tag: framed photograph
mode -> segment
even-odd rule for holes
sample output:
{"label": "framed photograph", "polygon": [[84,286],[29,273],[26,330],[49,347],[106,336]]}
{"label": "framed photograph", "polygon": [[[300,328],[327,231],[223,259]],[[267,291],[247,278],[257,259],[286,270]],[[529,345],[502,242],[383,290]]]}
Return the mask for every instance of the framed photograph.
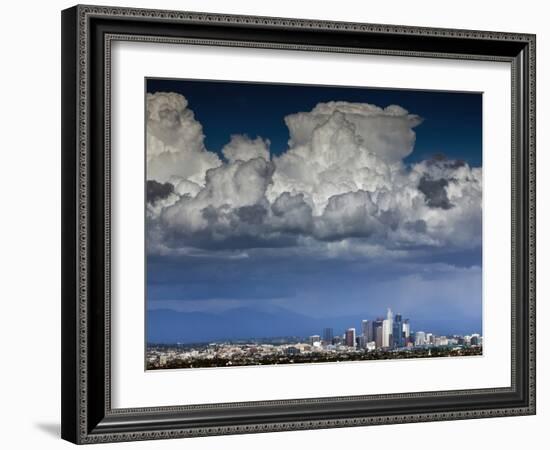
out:
{"label": "framed photograph", "polygon": [[76,444],[535,414],[535,35],[523,34],[88,6],[76,6],[62,12],[62,437]]}

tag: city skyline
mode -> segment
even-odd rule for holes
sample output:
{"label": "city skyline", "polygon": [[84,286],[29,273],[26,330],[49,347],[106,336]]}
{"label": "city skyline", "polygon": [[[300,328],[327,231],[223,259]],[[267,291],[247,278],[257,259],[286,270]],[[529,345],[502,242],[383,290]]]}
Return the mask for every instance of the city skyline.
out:
{"label": "city skyline", "polygon": [[[353,327],[357,330],[361,329],[362,317],[372,317],[379,318],[377,314],[366,314],[355,316],[347,316],[311,319],[305,316],[298,315],[288,310],[277,310],[275,315],[253,310],[234,309],[230,313],[214,314],[179,312],[172,310],[161,310],[149,311],[146,319],[148,342],[153,343],[195,342],[220,341],[226,338],[234,340],[250,338],[276,338],[292,336],[305,336],[322,333],[323,328],[330,328],[334,331],[339,330],[343,333],[347,328]],[[430,330],[438,334],[466,334],[475,330],[481,331],[482,325],[481,319],[467,324],[457,324],[452,318],[436,319],[415,320],[415,327],[420,330]],[[234,319],[243,321],[255,326],[234,326]],[[277,329],[280,316],[284,325]],[[263,333],[262,324],[267,324]],[[251,331],[239,333],[242,329]],[[279,333],[277,330],[290,331]],[[205,328],[204,323],[211,324]],[[229,325],[224,328],[223,323]],[[201,320],[196,321],[199,315]]]}
{"label": "city skyline", "polygon": [[411,321],[398,313],[394,314],[391,308],[387,308],[386,316],[362,320],[360,334],[352,327],[346,329],[343,334],[334,334],[334,330],[329,327],[323,328],[322,334],[316,334],[306,337],[254,338],[196,343],[151,343],[147,346],[146,361],[146,368],[150,370],[170,368],[192,368],[311,363],[419,358],[453,356],[482,356],[483,337],[479,332],[466,335],[439,335],[426,331],[414,331],[411,326]]}
{"label": "city skyline", "polygon": [[[166,344],[174,344],[187,345],[238,341],[242,342],[249,341],[267,342],[270,338],[274,341],[291,338],[299,338],[310,340],[314,337],[318,337],[321,342],[331,342],[335,340],[345,342],[349,347],[348,332],[353,332],[352,342],[354,342],[353,346],[362,346],[359,339],[365,337],[365,343],[376,342],[376,348],[385,348],[404,347],[411,335],[413,338],[419,333],[425,336],[443,336],[447,337],[454,336],[481,335],[481,329],[470,329],[468,333],[447,332],[447,333],[437,332],[428,328],[420,328],[416,331],[409,317],[405,317],[399,313],[393,313],[392,308],[388,307],[385,316],[379,315],[368,318],[356,319],[355,322],[360,322],[360,327],[336,328],[329,326],[323,327],[319,334],[304,333],[285,336],[251,336],[239,335],[233,338],[198,341],[189,340],[184,342],[169,340],[155,342],[150,340],[147,345]],[[340,334],[334,332],[340,329]]]}

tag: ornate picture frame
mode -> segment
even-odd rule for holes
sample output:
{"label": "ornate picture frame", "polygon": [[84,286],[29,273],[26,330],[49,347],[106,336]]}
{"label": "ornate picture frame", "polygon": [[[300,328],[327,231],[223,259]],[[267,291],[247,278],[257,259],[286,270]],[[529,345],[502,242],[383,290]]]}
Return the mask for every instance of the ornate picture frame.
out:
{"label": "ornate picture frame", "polygon": [[[479,418],[535,414],[535,36],[530,34],[428,28],[372,24],[121,8],[78,5],[62,12],[62,438],[77,444],[354,426]],[[511,224],[511,362],[510,387],[306,398],[130,408],[113,408],[111,398],[112,378],[111,335],[114,325],[111,321],[111,182],[114,175],[111,171],[111,47],[117,41],[251,48],[427,58],[505,62],[511,65]]]}

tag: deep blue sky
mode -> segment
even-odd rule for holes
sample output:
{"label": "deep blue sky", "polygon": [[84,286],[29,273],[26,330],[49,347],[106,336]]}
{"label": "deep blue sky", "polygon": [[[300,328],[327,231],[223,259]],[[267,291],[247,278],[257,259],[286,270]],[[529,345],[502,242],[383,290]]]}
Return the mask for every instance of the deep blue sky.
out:
{"label": "deep blue sky", "polygon": [[147,79],[147,92],[176,92],[185,96],[198,121],[203,125],[206,149],[219,153],[232,134],[246,134],[253,139],[257,136],[271,140],[271,154],[280,154],[286,150],[289,137],[284,118],[288,114],[310,111],[320,102],[339,101],[370,103],[381,107],[396,104],[423,118],[424,122],[415,128],[417,136],[415,150],[405,161],[415,162],[427,159],[437,153],[444,153],[451,159],[463,159],[472,166],[481,166],[482,144],[482,95],[478,93],[454,93],[439,91],[429,91],[300,85],[181,80]]}
{"label": "deep blue sky", "polygon": [[[481,332],[481,247],[457,249],[425,249],[397,262],[374,260],[312,258],[275,249],[249,249],[246,259],[229,258],[226,254],[209,253],[199,256],[147,255],[147,333],[150,342],[201,342],[212,339],[318,334],[326,327],[333,327],[336,334],[351,326],[359,328],[361,320],[384,315],[387,307],[410,318],[413,329],[445,334]],[[271,154],[286,152],[289,136],[283,117],[294,113],[311,111],[319,102],[338,101],[370,103],[381,107],[396,104],[425,119],[416,129],[415,149],[404,161],[410,163],[425,160],[440,152],[450,159],[462,160],[478,168],[482,160],[482,95],[478,93],[461,93],[346,87],[150,79],[146,82],[147,92],[175,92],[183,95],[203,128],[206,149],[219,153],[232,134],[246,134],[252,138],[260,136],[271,141]]]}

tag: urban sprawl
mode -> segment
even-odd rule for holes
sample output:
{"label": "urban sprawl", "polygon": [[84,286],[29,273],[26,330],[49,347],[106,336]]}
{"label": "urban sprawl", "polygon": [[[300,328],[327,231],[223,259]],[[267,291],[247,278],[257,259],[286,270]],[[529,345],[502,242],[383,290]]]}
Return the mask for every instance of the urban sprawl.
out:
{"label": "urban sprawl", "polygon": [[380,317],[374,320],[362,320],[360,334],[356,334],[356,328],[349,328],[341,335],[335,335],[332,328],[323,329],[322,334],[306,337],[294,337],[246,339],[219,342],[184,344],[148,344],[146,363],[147,369],[192,368],[256,365],[308,363],[369,360],[482,355],[482,338],[481,334],[439,336],[429,332],[420,331],[412,332],[409,319],[403,319],[400,314],[395,314],[388,308],[386,317]]}

